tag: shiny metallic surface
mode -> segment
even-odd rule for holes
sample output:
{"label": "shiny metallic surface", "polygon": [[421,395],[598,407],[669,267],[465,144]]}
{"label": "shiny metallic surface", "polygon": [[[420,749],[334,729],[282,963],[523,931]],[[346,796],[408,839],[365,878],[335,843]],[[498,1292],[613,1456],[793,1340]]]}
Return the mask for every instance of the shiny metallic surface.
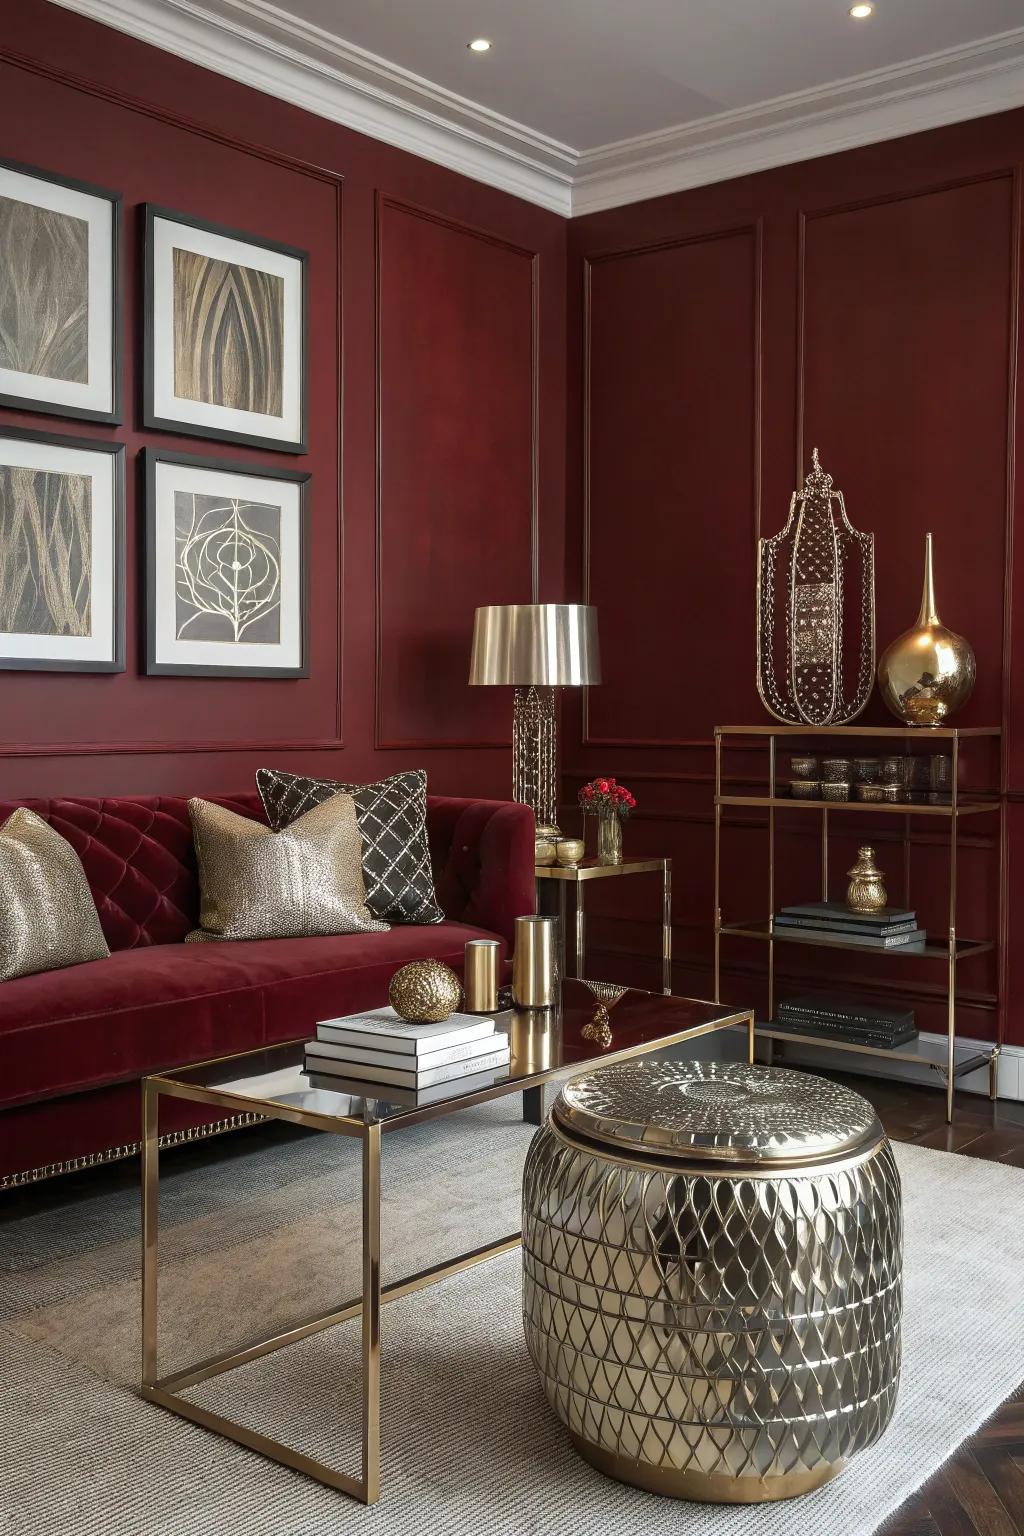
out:
{"label": "shiny metallic surface", "polygon": [[525,1008],[550,1008],[556,1003],[558,984],[558,920],[552,917],[520,916],[515,920],[515,942],[512,985],[515,1006]]}
{"label": "shiny metallic surface", "polygon": [[863,1097],[843,1085],[799,1071],[712,1061],[646,1063],[635,1061],[608,1066],[569,1082],[558,1096],[552,1112],[558,1124],[570,1134],[620,1150],[674,1158],[696,1156],[709,1161],[756,1165],[848,1156],[882,1139],[883,1131],[874,1109]]}
{"label": "shiny metallic surface", "polygon": [[601,681],[596,608],[574,604],[523,604],[483,607],[476,609],[469,679],[470,685],[537,685],[549,687],[592,685]]}
{"label": "shiny metallic surface", "polygon": [[201,897],[200,928],[187,935],[186,942],[282,938],[388,931],[390,924],[373,917],[366,905],[362,860],[363,848],[353,797],[339,793],[309,810],[279,832],[217,804],[194,798],[188,802],[198,866]]}
{"label": "shiny metallic surface", "polygon": [[573,838],[563,838],[556,844],[556,862],[563,867],[575,867],[585,855],[585,845],[583,839]]}
{"label": "shiny metallic surface", "polygon": [[[619,1067],[604,1068],[563,1088],[550,1120],[531,1145],[524,1177],[524,1319],[527,1343],[550,1404],[585,1457],[611,1476],[659,1492],[708,1501],[757,1502],[801,1494],[825,1482],[885,1431],[893,1412],[900,1370],[902,1217],[899,1177],[890,1147],[869,1105],[847,1090],[830,1099],[832,1085],[804,1074],[767,1069],[653,1062],[625,1077]],[[732,1168],[715,1161],[722,1147],[738,1160]],[[640,1129],[648,1113],[658,1124],[653,1138]]]}
{"label": "shiny metallic surface", "polygon": [[468,941],[465,947],[464,978],[465,1010],[470,1013],[489,1014],[498,1010],[498,976],[500,945],[497,940],[477,939]]}
{"label": "shiny metallic surface", "polygon": [[0,981],[108,957],[109,951],[102,931],[96,905],[80,859],[70,843],[37,814],[26,807],[19,807],[0,825]]}
{"label": "shiny metallic surface", "polygon": [[[852,912],[866,914],[877,912],[887,907],[888,898],[883,876],[876,863],[874,849],[869,846],[863,846],[859,849],[856,862],[847,872],[849,881],[846,896],[846,905]],[[885,786],[877,786],[880,792],[878,798],[882,798],[881,791]]]}
{"label": "shiny metallic surface", "polygon": [[452,969],[437,959],[426,959],[412,962],[404,966],[393,975],[389,988],[389,1002],[398,1014],[408,1022],[423,1023],[443,1022],[459,1007],[462,995],[462,988],[458,977]]}
{"label": "shiny metallic surface", "polygon": [[549,839],[538,835],[535,839],[535,867],[545,867],[556,863],[556,844]]}
{"label": "shiny metallic surface", "polygon": [[878,669],[878,681],[883,700],[892,713],[910,725],[934,726],[946,723],[951,715],[966,702],[973,690],[976,676],[976,662],[973,649],[966,639],[942,625],[937,611],[934,588],[932,534],[926,534],[924,582],[921,605],[916,625],[893,641],[883,653]]}

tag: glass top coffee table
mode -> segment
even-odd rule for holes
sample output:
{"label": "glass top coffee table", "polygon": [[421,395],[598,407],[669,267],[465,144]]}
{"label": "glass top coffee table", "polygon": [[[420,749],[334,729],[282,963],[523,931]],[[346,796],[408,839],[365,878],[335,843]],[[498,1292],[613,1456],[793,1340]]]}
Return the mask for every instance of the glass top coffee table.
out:
{"label": "glass top coffee table", "polygon": [[[387,1285],[381,1285],[380,1178],[382,1136],[511,1093],[524,1093],[524,1118],[539,1123],[543,1087],[606,1063],[628,1059],[734,1026],[746,1027],[748,1060],[753,1061],[754,1015],[714,1004],[574,979],[563,984],[561,1006],[547,1010],[510,1010],[496,1014],[496,1027],[510,1038],[511,1064],[485,1086],[461,1092],[458,1080],[444,1085],[445,1097],[409,1104],[340,1091],[325,1077],[312,1078],[303,1071],[304,1040],[151,1075],[143,1081],[143,1281],[142,1285],[143,1397],[369,1504],[380,1496],[380,1307],[520,1244],[519,1232]],[[262,1116],[359,1139],[362,1145],[362,1288],[360,1296],[276,1334],[161,1377],[158,1368],[159,1101],[162,1095]],[[362,1370],[362,1469],[357,1479],[179,1395],[191,1386],[356,1316],[361,1318]]]}

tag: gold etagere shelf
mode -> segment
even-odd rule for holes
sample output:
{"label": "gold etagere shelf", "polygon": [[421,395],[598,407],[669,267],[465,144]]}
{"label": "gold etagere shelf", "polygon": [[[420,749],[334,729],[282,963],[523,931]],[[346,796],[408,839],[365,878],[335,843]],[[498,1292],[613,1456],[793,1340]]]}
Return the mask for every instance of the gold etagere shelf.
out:
{"label": "gold etagere shelf", "polygon": [[[959,962],[998,949],[997,939],[964,939],[957,935],[958,831],[962,818],[983,815],[999,818],[1000,906],[1004,879],[1005,842],[1002,800],[994,793],[970,793],[958,787],[962,744],[972,738],[1000,739],[1000,728],[820,727],[766,725],[715,727],[714,968],[714,1000],[720,1001],[721,946],[724,936],[764,941],[768,947],[768,1021],[775,1021],[775,944],[798,944],[865,954],[864,947],[829,934],[778,928],[775,923],[776,819],[778,811],[817,814],[821,817],[820,900],[829,900],[829,834],[831,813],[904,818],[904,844],[911,842],[912,820],[919,817],[948,822],[948,923],[946,932],[928,933],[925,943],[869,952],[891,963],[922,958],[947,964],[945,1061],[939,1061],[916,1050],[866,1045],[785,1029],[772,1022],[757,1025],[756,1034],[771,1044],[779,1042],[925,1065],[945,1079],[948,1122],[952,1122],[956,1081],[987,1066],[990,1098],[996,1098],[1001,1029],[997,1033],[997,1042],[958,1059],[956,1021],[957,973]],[[778,743],[782,740],[791,750],[800,745],[853,739],[907,743],[907,755],[932,743],[943,743],[951,758],[949,801],[933,804],[798,799],[779,792]],[[768,918],[724,923],[721,906],[721,855],[723,812],[733,809],[767,809],[768,867]],[[723,792],[723,749],[737,738],[768,738],[767,794]]]}

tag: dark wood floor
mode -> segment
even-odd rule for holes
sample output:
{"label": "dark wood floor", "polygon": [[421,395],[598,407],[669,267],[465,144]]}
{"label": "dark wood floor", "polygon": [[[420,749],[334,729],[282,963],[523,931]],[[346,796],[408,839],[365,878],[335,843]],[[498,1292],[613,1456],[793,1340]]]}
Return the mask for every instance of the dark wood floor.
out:
{"label": "dark wood floor", "polygon": [[[876,1536],[1024,1536],[1024,1386],[972,1437],[963,1443],[954,1456],[880,1529]],[[843,1079],[873,1101],[891,1138],[1024,1167],[1024,1103],[991,1104],[975,1095],[959,1095],[953,1127],[945,1125],[943,1094],[933,1090],[860,1077]]]}

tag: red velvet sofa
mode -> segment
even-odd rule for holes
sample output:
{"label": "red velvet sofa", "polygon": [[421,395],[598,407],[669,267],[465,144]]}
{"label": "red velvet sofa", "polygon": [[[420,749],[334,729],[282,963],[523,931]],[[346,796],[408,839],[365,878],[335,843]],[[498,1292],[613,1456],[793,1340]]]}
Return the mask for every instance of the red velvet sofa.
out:
{"label": "red velvet sofa", "polygon": [[[429,797],[427,816],[436,892],[447,921],[433,926],[394,926],[388,933],[254,942],[184,945],[184,937],[198,922],[199,891],[186,798],[151,797],[25,801],[70,841],[82,860],[112,956],[107,959],[0,983],[0,1188],[133,1152],[139,1139],[139,1077],[152,1071],[310,1035],[321,1018],[384,1003],[391,974],[410,959],[436,956],[461,971],[465,942],[473,937],[496,936],[510,949],[515,916],[534,911],[534,818],[529,808],[513,803]],[[179,1139],[195,1134],[196,1107],[165,1099],[160,1129]],[[214,799],[239,813],[263,820],[259,798],[254,794]],[[0,825],[16,804],[0,801]]]}

